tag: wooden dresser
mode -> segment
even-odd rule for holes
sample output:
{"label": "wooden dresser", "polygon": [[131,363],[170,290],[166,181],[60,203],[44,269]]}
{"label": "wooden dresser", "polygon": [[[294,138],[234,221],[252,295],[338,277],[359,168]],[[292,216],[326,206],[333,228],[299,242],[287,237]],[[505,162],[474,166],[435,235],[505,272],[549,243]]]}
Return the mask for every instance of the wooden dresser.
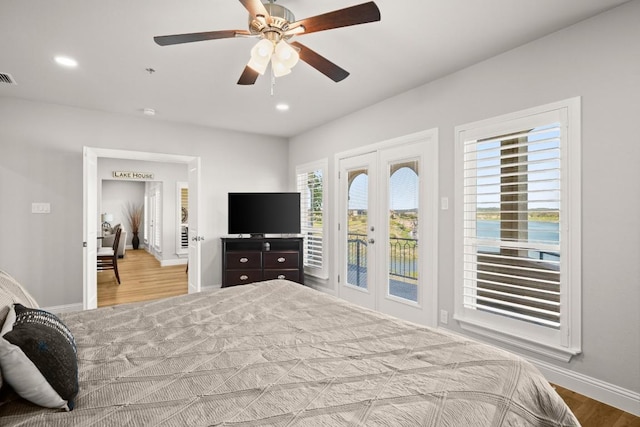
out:
{"label": "wooden dresser", "polygon": [[293,238],[222,238],[222,287],[225,287],[279,278],[286,279],[303,284],[304,280],[303,259],[303,237]]}

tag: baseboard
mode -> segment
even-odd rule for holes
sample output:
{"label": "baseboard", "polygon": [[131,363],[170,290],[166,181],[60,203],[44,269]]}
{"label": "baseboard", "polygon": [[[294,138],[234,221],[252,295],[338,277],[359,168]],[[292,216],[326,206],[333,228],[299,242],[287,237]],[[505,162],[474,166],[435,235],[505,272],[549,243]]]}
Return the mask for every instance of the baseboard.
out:
{"label": "baseboard", "polygon": [[57,314],[68,312],[80,311],[83,310],[83,304],[81,303],[73,303],[75,304],[70,304],[41,308],[44,310],[52,313]]}
{"label": "baseboard", "polygon": [[323,279],[313,276],[305,275],[305,285],[322,292],[335,296],[337,296],[336,290],[328,286],[329,281],[327,279]]}
{"label": "baseboard", "polygon": [[180,259],[160,260],[160,263],[161,267],[172,266],[181,265],[185,265],[185,267],[188,263],[188,259],[184,258]]}
{"label": "baseboard", "polygon": [[528,357],[527,359],[538,368],[548,381],[596,400],[630,413],[636,416],[640,416],[640,393],[635,392],[597,379],[583,374],[572,371],[538,360]]}
{"label": "baseboard", "polygon": [[542,361],[533,357],[484,341],[478,338],[474,338],[454,330],[438,326],[446,331],[465,338],[474,339],[480,342],[499,347],[518,355],[532,364],[543,374],[547,381],[576,392],[593,399],[632,414],[636,416],[640,416],[640,393],[632,391],[604,381]]}

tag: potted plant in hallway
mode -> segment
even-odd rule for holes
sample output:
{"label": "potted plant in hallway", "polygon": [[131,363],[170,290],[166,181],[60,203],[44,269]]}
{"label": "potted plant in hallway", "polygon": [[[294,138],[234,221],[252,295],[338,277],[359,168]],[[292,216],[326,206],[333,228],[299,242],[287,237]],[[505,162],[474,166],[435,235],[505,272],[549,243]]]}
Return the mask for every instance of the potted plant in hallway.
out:
{"label": "potted plant in hallway", "polygon": [[144,210],[143,205],[140,205],[132,203],[128,203],[126,207],[126,212],[127,218],[130,224],[132,233],[132,243],[133,249],[139,249],[139,238],[138,234],[142,221]]}

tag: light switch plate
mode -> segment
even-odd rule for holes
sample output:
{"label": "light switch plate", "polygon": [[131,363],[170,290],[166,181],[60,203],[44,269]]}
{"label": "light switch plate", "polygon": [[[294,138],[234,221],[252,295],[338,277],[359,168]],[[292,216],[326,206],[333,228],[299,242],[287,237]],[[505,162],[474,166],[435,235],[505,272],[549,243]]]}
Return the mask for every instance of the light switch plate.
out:
{"label": "light switch plate", "polygon": [[444,210],[448,210],[449,206],[449,201],[448,197],[442,197],[441,200],[441,209]]}
{"label": "light switch plate", "polygon": [[51,208],[50,203],[42,202],[36,202],[32,203],[32,208],[31,212],[35,214],[46,214],[51,212]]}

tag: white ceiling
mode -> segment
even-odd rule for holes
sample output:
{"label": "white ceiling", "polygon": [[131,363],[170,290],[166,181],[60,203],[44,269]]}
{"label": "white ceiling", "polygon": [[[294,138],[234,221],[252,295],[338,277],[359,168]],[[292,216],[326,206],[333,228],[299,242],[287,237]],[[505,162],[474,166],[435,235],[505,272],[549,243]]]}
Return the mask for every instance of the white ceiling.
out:
{"label": "white ceiling", "polygon": [[[383,18],[378,22],[310,34],[294,38],[352,73],[346,80],[336,83],[301,61],[290,75],[277,79],[271,96],[270,76],[261,76],[253,87],[236,85],[256,39],[244,38],[217,40],[161,47],[154,43],[153,36],[230,29],[247,29],[248,13],[238,0],[3,0],[0,7],[0,73],[9,73],[18,85],[0,84],[0,96],[18,98],[140,116],[144,108],[154,108],[158,114],[148,120],[166,120],[234,130],[289,137],[518,46],[626,2],[617,0],[375,0]],[[279,0],[278,4],[287,7],[300,19],[363,3],[367,0]],[[60,54],[72,56],[80,63],[76,69],[64,69],[54,63],[53,57]],[[292,108],[286,112],[277,112],[274,105],[285,101]],[[157,71],[150,75],[145,68],[152,68]]]}

